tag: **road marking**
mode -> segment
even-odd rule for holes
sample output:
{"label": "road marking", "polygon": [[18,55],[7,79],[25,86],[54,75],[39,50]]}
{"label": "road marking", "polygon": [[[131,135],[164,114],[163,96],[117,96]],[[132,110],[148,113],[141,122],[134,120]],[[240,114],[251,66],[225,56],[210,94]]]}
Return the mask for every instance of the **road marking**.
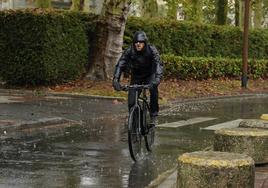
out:
{"label": "road marking", "polygon": [[182,127],[183,126],[190,125],[203,122],[213,120],[217,118],[207,117],[198,117],[196,118],[189,119],[187,120],[183,120],[175,122],[161,124],[157,125],[157,127],[172,128]]}
{"label": "road marking", "polygon": [[204,128],[201,129],[208,130],[216,130],[224,128],[235,128],[239,126],[239,123],[244,119],[239,119],[231,121],[230,121],[218,124]]}

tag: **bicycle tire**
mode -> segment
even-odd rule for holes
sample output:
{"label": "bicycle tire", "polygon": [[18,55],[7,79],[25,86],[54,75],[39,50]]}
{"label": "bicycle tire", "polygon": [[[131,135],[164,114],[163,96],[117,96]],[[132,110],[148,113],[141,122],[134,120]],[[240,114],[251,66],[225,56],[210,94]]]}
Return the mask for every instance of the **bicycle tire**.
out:
{"label": "bicycle tire", "polygon": [[128,140],[129,150],[131,157],[134,161],[137,161],[138,154],[141,152],[141,147],[142,137],[141,133],[139,129],[139,109],[137,108],[133,108],[132,110],[131,108],[130,114],[128,120]]}
{"label": "bicycle tire", "polygon": [[144,134],[145,144],[147,151],[151,152],[152,151],[152,147],[154,143],[155,133],[155,126],[150,124],[150,119],[149,117],[150,113],[149,109],[148,104],[145,104],[143,111],[143,116],[144,120],[143,122],[145,129],[146,131],[147,129],[145,136]]}

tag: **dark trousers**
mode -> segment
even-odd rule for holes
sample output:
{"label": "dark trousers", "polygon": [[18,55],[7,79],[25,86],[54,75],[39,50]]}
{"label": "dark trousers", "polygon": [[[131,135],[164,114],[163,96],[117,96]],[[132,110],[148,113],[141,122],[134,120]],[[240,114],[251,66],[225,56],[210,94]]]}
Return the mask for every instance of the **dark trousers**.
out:
{"label": "dark trousers", "polygon": [[[151,110],[150,116],[157,116],[159,111],[158,96],[158,88],[157,86],[149,90],[150,94],[150,112]],[[129,110],[135,103],[135,90],[131,89],[130,89],[128,93],[128,104]],[[150,82],[135,82],[131,81],[131,84],[146,84]],[[141,90],[139,93],[140,96],[141,92]]]}

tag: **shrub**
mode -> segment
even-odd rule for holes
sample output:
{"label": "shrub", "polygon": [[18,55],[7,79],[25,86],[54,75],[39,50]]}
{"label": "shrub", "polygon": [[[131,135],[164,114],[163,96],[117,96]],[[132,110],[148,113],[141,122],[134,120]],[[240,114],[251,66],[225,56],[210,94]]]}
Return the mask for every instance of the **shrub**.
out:
{"label": "shrub", "polygon": [[87,37],[85,31],[85,25],[82,21],[80,13],[68,13],[64,11],[56,11],[36,9],[29,10],[25,10],[7,11],[0,11],[0,75],[8,84],[23,85],[33,85],[54,84],[64,82],[78,78],[85,72],[85,66],[88,60],[88,50]]}
{"label": "shrub", "polygon": [[[229,26],[220,26],[204,24],[200,24],[182,21],[177,21],[158,19],[145,19],[133,17],[130,17],[126,25],[125,35],[124,38],[125,46],[130,45],[133,33],[138,30],[144,30],[147,34],[150,42],[156,46],[162,54],[166,54],[170,53],[178,56],[199,57],[222,57],[241,58],[242,54],[242,32],[239,27]],[[268,58],[268,29],[259,29],[250,31],[249,38],[249,58],[263,59]]]}
{"label": "shrub", "polygon": [[[166,78],[190,79],[203,79],[214,78],[227,77],[231,78],[232,77],[236,78],[241,76],[242,60],[240,59],[227,58],[215,57],[216,58],[211,57],[205,58],[207,57],[186,57],[176,56],[171,54],[162,55],[162,61],[163,59],[165,69],[164,74]],[[248,73],[250,77],[255,78],[268,78],[268,60],[250,60],[248,64],[249,68]]]}

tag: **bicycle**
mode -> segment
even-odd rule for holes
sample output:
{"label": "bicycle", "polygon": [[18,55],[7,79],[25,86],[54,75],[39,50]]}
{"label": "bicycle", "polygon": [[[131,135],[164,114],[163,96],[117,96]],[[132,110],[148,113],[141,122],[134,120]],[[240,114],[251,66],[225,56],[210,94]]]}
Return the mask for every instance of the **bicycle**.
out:
{"label": "bicycle", "polygon": [[[122,86],[122,90],[124,91],[128,91],[131,89],[135,90],[135,102],[133,106],[131,108],[129,112],[128,121],[128,141],[129,149],[131,157],[134,161],[136,161],[138,156],[141,152],[142,137],[144,137],[146,149],[150,152],[152,151],[152,146],[154,142],[155,130],[155,125],[151,124],[150,123],[150,110],[149,105],[147,99],[146,90],[150,89],[149,88],[149,85],[130,85],[128,86]],[[140,97],[140,92],[142,92],[142,94]]]}

